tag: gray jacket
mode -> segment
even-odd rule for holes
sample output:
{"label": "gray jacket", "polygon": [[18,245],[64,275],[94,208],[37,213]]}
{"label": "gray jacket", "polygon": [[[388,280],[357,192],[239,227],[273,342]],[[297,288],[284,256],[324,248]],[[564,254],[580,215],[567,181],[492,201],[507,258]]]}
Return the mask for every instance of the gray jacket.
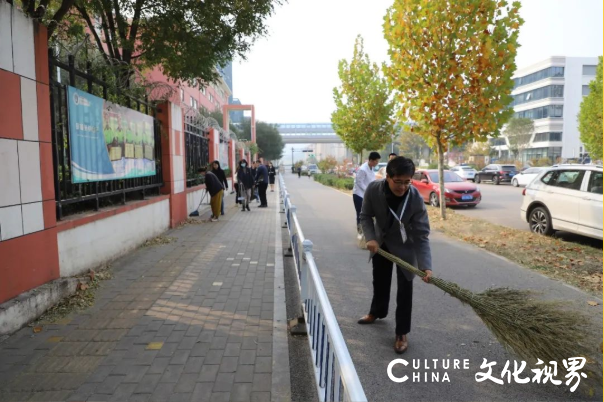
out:
{"label": "gray jacket", "polygon": [[[374,240],[381,246],[385,243],[390,253],[395,255],[421,270],[432,270],[431,251],[428,237],[430,232],[429,221],[424,201],[416,188],[412,186],[409,189],[409,199],[402,219],[408,238],[407,242],[403,244],[399,225],[395,219],[390,219],[391,213],[387,201],[384,186],[388,185],[384,179],[373,182],[368,186],[364,197],[360,216],[363,232],[367,242]],[[405,278],[412,280],[414,275],[404,270]],[[399,216],[403,206],[402,202],[397,213]]]}

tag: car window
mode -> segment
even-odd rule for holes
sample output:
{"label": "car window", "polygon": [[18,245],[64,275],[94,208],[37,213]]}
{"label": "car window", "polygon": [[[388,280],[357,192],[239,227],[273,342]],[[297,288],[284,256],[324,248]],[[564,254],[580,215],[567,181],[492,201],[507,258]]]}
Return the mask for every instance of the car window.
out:
{"label": "car window", "polygon": [[425,173],[421,173],[421,176],[420,180],[428,180],[428,178],[426,174]]}
{"label": "car window", "polygon": [[461,168],[464,170],[474,170],[473,168],[468,166],[465,166]]}
{"label": "car window", "polygon": [[421,180],[421,174],[422,173],[418,172],[414,174],[413,179],[414,180],[418,181]]}
{"label": "car window", "polygon": [[528,174],[535,174],[540,172],[542,170],[538,168],[530,168],[528,169],[523,173]]}
{"label": "car window", "polygon": [[502,168],[503,171],[515,171],[517,170],[516,166],[512,165],[503,165]]}
{"label": "car window", "polygon": [[571,189],[576,190],[580,190],[583,178],[585,171],[573,170],[561,170],[556,172],[557,174],[555,175],[553,180],[547,184],[557,187]]}
{"label": "car window", "polygon": [[553,176],[554,178],[555,171],[550,171],[541,178],[541,181],[544,183],[549,185],[552,180]]}
{"label": "car window", "polygon": [[[464,182],[463,178],[462,180],[457,174],[450,172],[444,172],[445,182],[445,183],[452,182]],[[439,183],[439,175],[437,172],[428,173],[432,182],[437,183]]]}
{"label": "car window", "polygon": [[603,192],[603,172],[593,171],[592,170],[588,186],[588,191],[592,193],[602,194]]}

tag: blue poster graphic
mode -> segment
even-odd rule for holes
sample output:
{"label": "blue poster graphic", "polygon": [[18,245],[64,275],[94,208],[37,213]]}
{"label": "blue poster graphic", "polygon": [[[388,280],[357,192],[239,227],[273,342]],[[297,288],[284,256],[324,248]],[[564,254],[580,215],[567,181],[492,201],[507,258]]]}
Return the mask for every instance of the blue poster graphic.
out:
{"label": "blue poster graphic", "polygon": [[155,142],[153,128],[153,118],[137,111],[120,106],[73,87],[68,87],[68,102],[71,166],[72,170],[72,182],[77,183],[132,178],[156,175],[155,148]]}

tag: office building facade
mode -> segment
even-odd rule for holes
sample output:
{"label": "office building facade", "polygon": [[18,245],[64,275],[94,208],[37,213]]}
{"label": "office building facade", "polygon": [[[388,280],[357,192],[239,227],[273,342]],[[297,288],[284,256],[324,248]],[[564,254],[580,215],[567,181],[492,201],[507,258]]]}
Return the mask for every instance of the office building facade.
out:
{"label": "office building facade", "polygon": [[[580,140],[577,117],[583,97],[589,94],[589,83],[595,78],[598,61],[597,57],[569,57],[555,56],[518,70],[514,76],[513,102],[514,116],[533,119],[535,131],[527,148],[521,151],[519,158],[524,162],[537,159],[549,158],[552,163],[572,159],[581,160],[586,151]],[[499,153],[502,158],[508,156],[508,144],[504,136],[490,140],[491,144]]]}

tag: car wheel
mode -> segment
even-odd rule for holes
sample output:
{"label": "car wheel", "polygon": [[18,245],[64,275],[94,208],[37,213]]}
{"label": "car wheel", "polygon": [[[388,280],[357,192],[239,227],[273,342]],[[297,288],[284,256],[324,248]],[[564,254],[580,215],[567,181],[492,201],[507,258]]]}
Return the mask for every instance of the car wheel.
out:
{"label": "car wheel", "polygon": [[431,193],[429,198],[430,202],[430,205],[434,207],[439,207],[440,204],[438,195],[434,192],[432,193]]}
{"label": "car wheel", "polygon": [[543,235],[548,236],[552,235],[554,231],[552,227],[551,219],[549,213],[546,208],[542,207],[535,207],[530,213],[529,218],[529,222],[530,230],[534,233]]}
{"label": "car wheel", "polygon": [[500,183],[500,177],[498,176],[493,176],[492,180],[495,185],[499,185]]}
{"label": "car wheel", "polygon": [[481,183],[481,179],[480,176],[477,175],[475,178],[475,183],[481,184],[479,183]]}
{"label": "car wheel", "polygon": [[519,184],[517,180],[516,179],[512,179],[512,185],[515,187],[519,187]]}
{"label": "car wheel", "polygon": [[470,179],[471,182],[474,183],[476,182],[475,179]]}

